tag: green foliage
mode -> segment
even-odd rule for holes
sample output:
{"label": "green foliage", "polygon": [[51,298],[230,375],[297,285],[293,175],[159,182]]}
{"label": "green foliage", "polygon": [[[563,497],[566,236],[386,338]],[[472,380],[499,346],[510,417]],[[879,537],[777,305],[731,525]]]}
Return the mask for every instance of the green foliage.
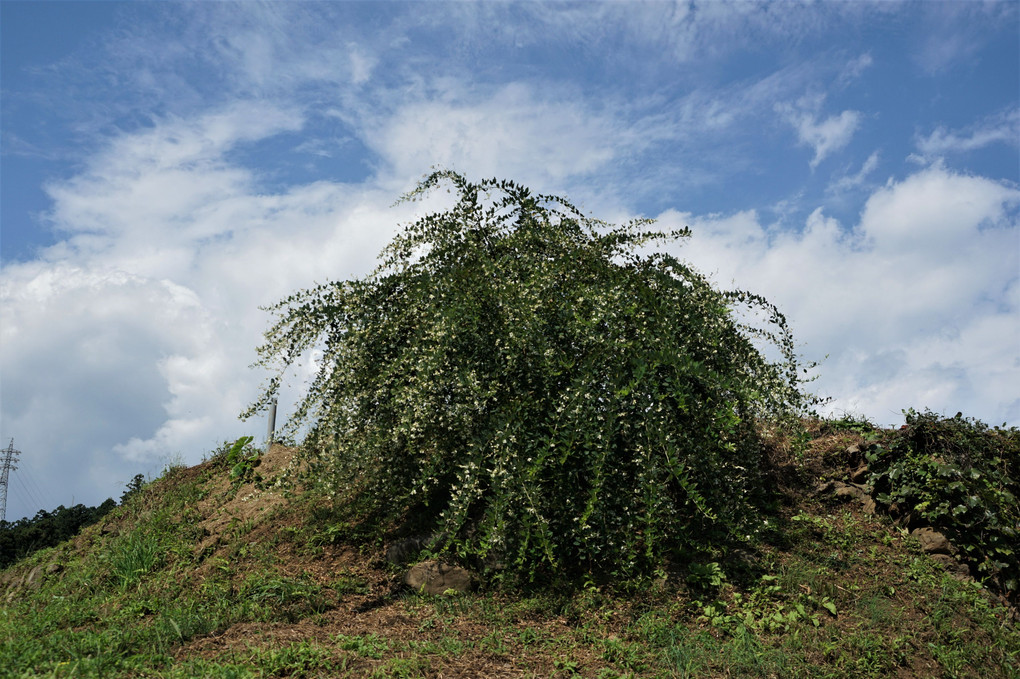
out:
{"label": "green foliage", "polygon": [[906,427],[887,444],[872,446],[867,455],[878,500],[886,504],[897,504],[901,512],[913,514],[944,533],[985,576],[1015,597],[1020,581],[1020,559],[1018,534],[1020,524],[1020,428],[993,428],[959,414],[949,419],[929,412],[919,414],[911,410],[906,413]]}
{"label": "green foliage", "polygon": [[146,484],[144,474],[136,474],[128,484],[124,493],[122,494],[120,502],[122,505],[129,501],[133,497],[138,496]]}
{"label": "green foliage", "polygon": [[294,621],[311,613],[320,613],[328,608],[322,593],[322,588],[307,576],[295,578],[274,574],[264,574],[260,573],[247,578],[240,589],[240,597],[260,605],[266,606],[272,612],[272,616]]}
{"label": "green foliage", "polygon": [[688,567],[689,573],[687,577],[687,582],[693,587],[700,589],[715,589],[721,587],[726,580],[727,577],[721,566],[716,562],[705,564],[691,563]]}
{"label": "green foliage", "polygon": [[82,529],[99,521],[117,505],[113,499],[108,499],[97,507],[89,507],[79,504],[66,508],[62,505],[51,511],[41,510],[32,518],[24,518],[14,522],[0,522],[0,568],[4,568],[41,549],[54,546],[78,534]]}
{"label": "green foliage", "polygon": [[135,531],[117,539],[110,549],[108,557],[110,569],[110,574],[118,583],[121,589],[125,590],[136,585],[142,577],[159,566],[164,554],[164,549],[160,542],[160,538],[158,534]]}
{"label": "green foliage", "polygon": [[238,439],[233,443],[225,443],[213,458],[222,460],[222,464],[228,469],[233,486],[239,486],[249,482],[258,486],[262,481],[262,477],[255,470],[261,462],[260,452],[253,446],[254,437],[250,436],[245,436]]}
{"label": "green foliage", "polygon": [[849,414],[837,419],[825,420],[823,424],[822,430],[827,433],[838,432],[846,432],[858,434],[866,437],[876,431],[875,425],[866,418]]}
{"label": "green foliage", "polygon": [[733,592],[731,601],[717,600],[707,603],[696,601],[702,619],[716,627],[735,633],[742,628],[769,633],[789,630],[792,626],[803,623],[810,623],[817,628],[821,623],[821,612],[825,612],[836,618],[838,609],[830,597],[815,592],[809,587],[799,583],[791,590],[776,575],[762,575],[757,585],[747,593]]}
{"label": "green foliage", "polygon": [[338,501],[366,497],[378,517],[393,521],[412,517],[439,539],[433,551],[451,551],[478,564],[499,563],[518,576],[649,573],[668,564],[671,556],[752,531],[766,467],[756,432],[765,421],[782,422],[810,405],[800,390],[800,371],[784,317],[763,298],[743,291],[721,292],[683,262],[646,246],[688,236],[688,231],[649,231],[647,219],[616,227],[586,216],[560,197],[535,195],[513,182],[489,180],[476,184],[445,170],[428,176],[406,199],[413,199],[445,182],[457,193],[454,207],[413,222],[384,250],[381,266],[366,279],[328,283],[294,294],[269,309],[279,317],[259,349],[260,364],[277,372],[247,417],[269,405],[290,365],[313,349],[322,349],[319,371],[285,430],[294,433],[308,423],[312,473]]}

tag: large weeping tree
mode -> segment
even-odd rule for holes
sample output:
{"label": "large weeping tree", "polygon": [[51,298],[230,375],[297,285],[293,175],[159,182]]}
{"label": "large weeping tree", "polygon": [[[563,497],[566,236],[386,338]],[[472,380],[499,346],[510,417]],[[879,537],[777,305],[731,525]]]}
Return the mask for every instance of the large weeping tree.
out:
{"label": "large weeping tree", "polygon": [[[411,223],[382,253],[380,266],[366,279],[328,283],[294,294],[270,308],[277,318],[259,349],[260,363],[276,375],[246,415],[257,413],[273,399],[291,363],[315,348],[322,351],[317,373],[287,427],[308,433],[305,446],[318,479],[339,503],[358,497],[365,507],[397,524],[410,521],[436,538],[430,548],[479,564],[499,563],[502,573],[516,576],[609,574],[632,576],[664,568],[711,541],[746,532],[765,474],[758,431],[804,410],[794,346],[782,315],[763,298],[746,292],[721,292],[688,266],[652,246],[689,235],[687,231],[654,231],[646,219],[616,227],[585,216],[561,197],[537,195],[510,181],[471,182],[454,172],[442,171],[428,175],[406,199],[413,199],[444,184],[457,192],[454,207]],[[743,323],[749,310],[761,312],[757,324]]]}

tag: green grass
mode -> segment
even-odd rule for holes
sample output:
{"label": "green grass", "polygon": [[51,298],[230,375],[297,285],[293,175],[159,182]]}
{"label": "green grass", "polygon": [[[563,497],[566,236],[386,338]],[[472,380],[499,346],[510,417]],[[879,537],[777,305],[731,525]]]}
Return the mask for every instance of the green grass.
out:
{"label": "green grass", "polygon": [[[13,568],[23,574],[35,566],[60,562],[64,570],[0,599],[0,675],[7,677],[413,677],[510,672],[531,677],[667,678],[682,677],[1020,677],[1020,633],[1002,605],[978,583],[956,580],[920,551],[918,543],[886,519],[865,516],[853,505],[803,497],[771,519],[772,529],[749,560],[704,559],[690,574],[615,589],[612,585],[431,597],[393,589],[398,573],[373,562],[372,546],[326,542],[307,548],[323,524],[308,509],[315,499],[303,498],[253,520],[227,524],[215,549],[200,550],[202,520],[219,511],[209,490],[211,475],[174,470],[110,516],[111,531],[92,526],[77,541],[39,552]],[[239,501],[235,489],[227,489],[222,502]]]}

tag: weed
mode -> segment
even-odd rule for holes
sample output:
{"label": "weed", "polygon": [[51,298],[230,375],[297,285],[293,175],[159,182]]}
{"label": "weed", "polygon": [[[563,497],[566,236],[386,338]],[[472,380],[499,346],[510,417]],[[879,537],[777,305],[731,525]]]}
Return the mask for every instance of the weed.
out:
{"label": "weed", "polygon": [[357,636],[350,636],[341,634],[333,637],[333,641],[337,644],[338,648],[354,652],[358,656],[364,658],[381,659],[390,648],[390,644],[383,638],[373,633]]}
{"label": "weed", "polygon": [[330,674],[338,670],[345,670],[347,665],[345,658],[335,659],[331,653],[309,641],[304,641],[277,649],[253,649],[253,664],[260,669],[265,676],[283,676],[299,678],[322,675],[317,670],[329,670]]}
{"label": "weed", "polygon": [[142,577],[157,567],[161,562],[164,551],[158,535],[135,531],[119,539],[110,547],[108,559],[110,574],[116,581],[123,592],[138,584]]}
{"label": "weed", "polygon": [[221,459],[228,470],[232,484],[235,488],[246,483],[252,483],[259,487],[262,482],[262,477],[254,470],[260,465],[260,453],[252,446],[253,437],[245,436],[236,440],[233,444],[225,443],[220,452],[214,454],[214,459]]}
{"label": "weed", "polygon": [[572,677],[580,676],[580,665],[577,661],[566,659],[555,659],[553,664],[559,676]]}
{"label": "weed", "polygon": [[322,593],[322,588],[307,577],[294,578],[277,575],[255,574],[246,579],[240,589],[240,597],[265,607],[266,617],[294,621],[313,613],[320,613],[328,608]]}
{"label": "weed", "polygon": [[370,589],[367,582],[364,577],[351,573],[340,573],[331,584],[331,588],[340,596],[355,594],[363,595],[369,593]]}

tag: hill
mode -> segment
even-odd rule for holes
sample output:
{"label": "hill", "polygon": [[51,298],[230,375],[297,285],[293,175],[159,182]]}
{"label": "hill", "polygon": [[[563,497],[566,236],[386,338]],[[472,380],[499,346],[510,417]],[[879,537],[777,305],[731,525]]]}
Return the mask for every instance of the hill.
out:
{"label": "hill", "polygon": [[966,552],[908,516],[892,517],[869,483],[864,452],[898,435],[849,421],[812,421],[801,447],[776,445],[775,500],[766,532],[750,541],[753,548],[703,555],[683,569],[646,581],[590,582],[582,586],[537,586],[529,590],[492,590],[483,581],[475,591],[426,595],[403,584],[407,565],[397,565],[394,547],[409,545],[407,537],[367,527],[325,500],[320,491],[296,485],[297,449],[277,445],[260,457],[231,456],[227,446],[198,467],[171,469],[73,540],[35,554],[0,573],[0,675],[14,677],[334,677],[345,676],[410,677],[1017,677],[1020,647],[1016,612],[992,580],[966,565]]}

